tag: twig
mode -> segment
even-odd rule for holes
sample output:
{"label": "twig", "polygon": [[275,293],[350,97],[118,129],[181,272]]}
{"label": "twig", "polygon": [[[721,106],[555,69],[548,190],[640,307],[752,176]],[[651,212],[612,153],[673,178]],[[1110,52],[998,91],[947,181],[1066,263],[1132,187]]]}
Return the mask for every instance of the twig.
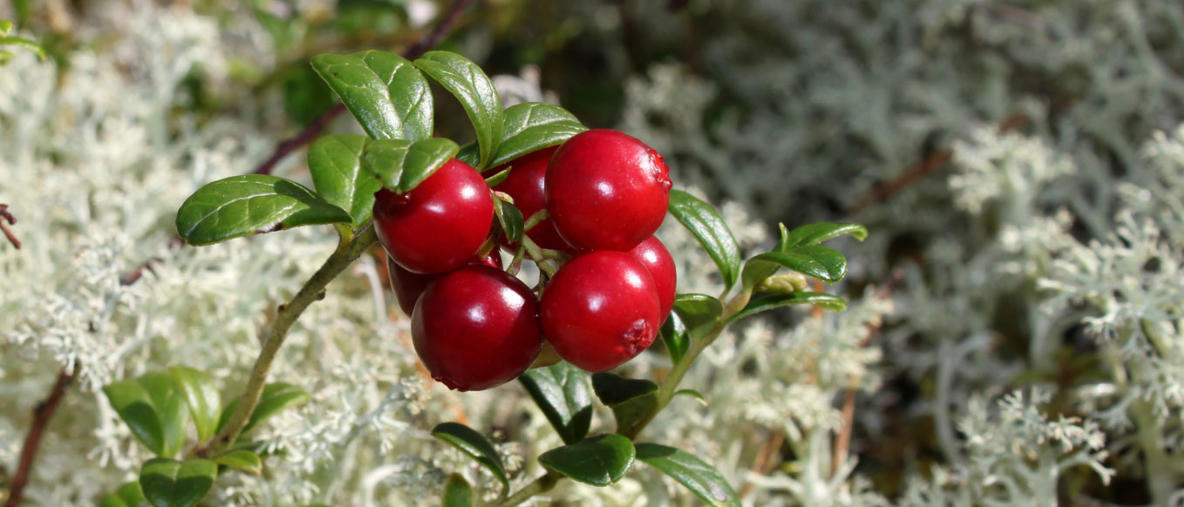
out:
{"label": "twig", "polygon": [[[309,143],[314,139],[338,116],[346,110],[344,104],[338,103],[315,119],[298,134],[279,143],[271,156],[254,169],[254,174],[270,174],[278,163],[288,155]],[[434,29],[417,42],[405,50],[401,56],[410,60],[417,58],[435,46],[454,25],[460,14],[471,0],[457,0],[452,5]]]}
{"label": "twig", "polygon": [[[17,249],[21,249],[21,243],[12,231],[8,227],[9,224],[14,225],[16,224],[17,220],[8,210],[8,204],[0,204],[0,230],[2,230],[8,241]],[[4,224],[6,220],[8,224]]]}
{"label": "twig", "polygon": [[4,507],[15,507],[19,505],[23,496],[23,491],[28,481],[35,457],[45,430],[61,401],[67,388],[77,373],[77,365],[69,374],[65,369],[61,370],[48,396],[36,406],[33,412],[33,420],[24,442],[20,456],[18,468],[9,487],[9,496]]}
{"label": "twig", "polygon": [[934,152],[899,176],[887,182],[878,185],[858,200],[849,209],[849,214],[854,214],[875,203],[883,202],[919,179],[945,165],[952,158],[952,151],[943,149]]}
{"label": "twig", "polygon": [[[760,475],[767,475],[771,470],[772,465],[775,463],[772,458],[777,451],[779,451],[784,441],[785,435],[784,430],[777,430],[772,435],[765,443],[760,450],[756,459],[752,467],[753,471]],[[746,481],[738,496],[742,498],[746,497],[755,487],[755,483],[750,480]]]}

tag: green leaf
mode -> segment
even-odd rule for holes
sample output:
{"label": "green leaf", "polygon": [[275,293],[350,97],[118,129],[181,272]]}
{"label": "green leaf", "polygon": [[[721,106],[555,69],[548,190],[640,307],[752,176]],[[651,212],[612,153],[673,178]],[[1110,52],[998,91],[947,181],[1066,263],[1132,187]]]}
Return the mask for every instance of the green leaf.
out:
{"label": "green leaf", "polygon": [[314,56],[311,60],[312,67],[339,97],[369,135],[376,139],[405,139],[413,141],[431,138],[433,128],[433,100],[428,83],[412,63],[393,53],[382,51],[364,51],[347,55],[325,54]]}
{"label": "green leaf", "polygon": [[501,140],[496,153],[489,166],[498,166],[535,151],[561,144],[574,135],[587,130],[574,115],[561,107],[547,103],[529,102],[514,105],[506,109]]}
{"label": "green leaf", "polygon": [[222,465],[256,475],[262,474],[262,462],[260,457],[252,451],[241,449],[230,451],[216,458],[215,461],[218,465]]}
{"label": "green leaf", "polygon": [[363,154],[363,163],[379,180],[383,186],[399,194],[405,193],[413,189],[433,174],[458,152],[458,146],[450,140],[442,138],[431,138],[422,141],[410,142],[403,140],[375,140],[368,143]]}
{"label": "green leaf", "polygon": [[455,447],[471,457],[488,470],[503,484],[503,491],[508,491],[509,487],[508,479],[500,458],[492,444],[484,435],[462,424],[454,422],[447,422],[437,425],[432,431],[432,435],[441,440]]}
{"label": "green leaf", "polygon": [[29,39],[13,36],[0,36],[0,46],[7,45],[18,46],[34,52],[39,60],[45,60],[46,56],[44,48],[37,42]]}
{"label": "green leaf", "polygon": [[[267,418],[272,416],[287,408],[297,406],[306,402],[310,399],[309,394],[299,387],[292,384],[281,382],[266,384],[259,401],[242,432],[245,433]],[[216,431],[220,432],[238,406],[240,399],[236,397],[223,408]]]}
{"label": "green leaf", "polygon": [[572,444],[586,437],[590,425],[592,413],[591,395],[584,372],[568,363],[563,361],[549,367],[530,369],[518,379],[566,444]]}
{"label": "green leaf", "polygon": [[542,465],[577,481],[597,486],[606,486],[615,482],[622,478],[634,461],[635,451],[633,444],[628,438],[615,434],[597,436],[582,440],[576,443],[550,450],[540,455],[538,459]]}
{"label": "green leaf", "polygon": [[140,474],[140,486],[147,500],[156,507],[190,507],[197,504],[209,491],[217,475],[217,465],[212,461],[204,459],[193,459],[182,462],[164,458],[155,458],[143,463]]}
{"label": "green leaf", "polygon": [[204,372],[186,367],[173,367],[169,370],[175,382],[179,392],[184,399],[195,424],[199,441],[205,441],[214,434],[217,424],[221,402],[220,394],[211,376]]}
{"label": "green leaf", "polygon": [[657,384],[649,380],[624,378],[611,373],[597,373],[592,376],[593,389],[600,400],[612,409],[617,423],[616,433],[632,437],[654,416],[658,409],[657,393],[659,388]]}
{"label": "green leaf", "polygon": [[134,435],[154,453],[161,457],[174,456],[180,449],[185,439],[185,427],[188,417],[186,403],[178,391],[170,375],[163,373],[148,373],[136,379],[120,381],[107,385],[103,389],[112,406],[129,427]]}
{"label": "green leaf", "polygon": [[691,397],[696,399],[705,406],[708,405],[707,401],[703,394],[693,389],[685,388],[676,391],[673,395],[674,396],[682,395]]}
{"label": "green leaf", "polygon": [[650,443],[637,443],[636,448],[636,458],[661,471],[690,490],[710,506],[737,506],[741,505],[737,494],[718,471],[709,464],[686,452],[667,446]]}
{"label": "green leaf", "polygon": [[735,283],[740,272],[741,260],[739,245],[720,215],[712,206],[685,192],[678,190],[671,190],[668,209],[675,218],[694,235],[716,264],[723,278],[726,288],[730,288]]}
{"label": "green leaf", "polygon": [[819,279],[832,282],[841,280],[846,275],[847,263],[845,257],[838,251],[829,247],[818,245],[791,246],[784,250],[765,253],[754,257],[745,264],[742,284],[746,288],[752,287],[775,272],[782,267]]}
{"label": "green leaf", "polygon": [[807,245],[814,245],[844,234],[850,235],[860,241],[864,241],[869,231],[862,225],[850,223],[839,223],[821,222],[801,226],[790,231],[785,228],[784,224],[778,224],[781,231],[781,237],[777,250],[783,250],[792,246]]}
{"label": "green leaf", "polygon": [[308,165],[315,189],[324,200],[333,205],[347,211],[352,218],[352,225],[356,229],[370,219],[375,199],[374,194],[382,188],[382,183],[369,171],[363,169],[362,158],[368,138],[360,135],[339,134],[320,137],[310,148],[308,155]]}
{"label": "green leaf", "polygon": [[513,167],[508,167],[484,179],[488,187],[495,187],[506,180],[512,168]]}
{"label": "green leaf", "polygon": [[138,507],[145,499],[138,481],[132,481],[124,484],[115,492],[104,496],[101,501],[100,507]]}
{"label": "green leaf", "polygon": [[525,220],[520,210],[514,205],[504,201],[500,198],[494,198],[495,214],[505,236],[510,242],[515,244],[520,241],[523,234]]}
{"label": "green leaf", "polygon": [[456,53],[436,50],[427,52],[414,62],[417,67],[451,93],[459,102],[465,111],[474,127],[479,148],[479,163],[476,167],[480,170],[488,167],[497,149],[497,145],[502,135],[504,115],[500,99],[489,78],[475,63]]}
{"label": "green leaf", "polygon": [[462,147],[455,157],[473,167],[478,167],[480,163],[480,153],[479,148],[476,142],[470,142]]}
{"label": "green leaf", "polygon": [[660,329],[660,335],[673,362],[677,363],[686,353],[690,345],[690,338],[685,325],[682,319],[677,313],[672,311]]}
{"label": "green leaf", "polygon": [[728,323],[736,321],[767,310],[791,305],[810,304],[834,311],[843,311],[846,307],[846,301],[840,297],[825,293],[809,292],[796,292],[788,294],[770,294],[753,297],[742,310],[729,318]]}
{"label": "green leaf", "polygon": [[297,226],[336,223],[351,223],[352,219],[346,211],[329,203],[301,185],[286,179],[269,175],[251,174],[230,177],[206,184],[195,192],[181,205],[176,217],[176,226],[181,237],[193,245],[206,245],[245,235],[276,231]]}
{"label": "green leaf", "polygon": [[722,304],[713,297],[701,294],[680,294],[676,296],[673,308],[674,312],[678,314],[690,337],[694,338],[699,337],[709,331],[717,322],[723,310]]}
{"label": "green leaf", "polygon": [[473,492],[471,487],[464,477],[459,474],[454,473],[449,476],[445,483],[442,494],[442,503],[443,507],[471,507],[475,505]]}
{"label": "green leaf", "polygon": [[0,19],[0,35],[6,35],[12,30],[13,26],[12,20]]}

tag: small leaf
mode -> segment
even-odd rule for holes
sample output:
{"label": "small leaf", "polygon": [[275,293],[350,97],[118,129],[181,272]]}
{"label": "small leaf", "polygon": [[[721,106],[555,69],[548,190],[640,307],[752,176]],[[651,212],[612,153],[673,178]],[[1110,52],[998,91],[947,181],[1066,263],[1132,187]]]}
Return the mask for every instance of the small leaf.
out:
{"label": "small leaf", "polygon": [[675,218],[694,235],[716,264],[723,278],[726,288],[730,288],[736,281],[740,271],[741,261],[739,246],[731,232],[717,211],[711,206],[688,193],[677,190],[671,190],[668,209]]}
{"label": "small leaf", "polygon": [[506,168],[484,179],[488,187],[495,187],[506,180],[512,168],[513,167],[506,167]]}
{"label": "small leaf", "polygon": [[838,251],[829,247],[818,245],[806,245],[802,246],[793,246],[781,251],[774,251],[755,256],[745,264],[743,283],[745,288],[754,286],[762,280],[775,273],[778,268],[783,267],[819,279],[832,282],[841,280],[846,275],[847,263],[845,257]]}
{"label": "small leaf", "polygon": [[715,325],[723,310],[722,304],[713,297],[701,294],[680,294],[676,296],[673,308],[675,313],[679,315],[691,338],[695,338],[701,336],[707,332]]}
{"label": "small leaf", "polygon": [[551,366],[529,370],[519,377],[519,380],[565,443],[571,444],[583,439],[589,429],[592,412],[591,395],[585,375],[582,371],[566,362],[560,362]]}
{"label": "small leaf", "polygon": [[323,54],[311,58],[312,67],[339,97],[369,135],[376,139],[405,139],[413,141],[430,138],[433,130],[433,100],[428,83],[417,68],[401,56],[386,51],[364,51],[348,55]]}
{"label": "small leaf", "polygon": [[[306,402],[310,399],[309,394],[299,387],[292,384],[281,382],[266,384],[259,401],[242,431],[244,433],[255,427],[259,423],[287,408],[297,406]],[[220,432],[238,406],[240,399],[236,397],[224,407],[220,416],[216,432]]]}
{"label": "small leaf", "polygon": [[492,444],[484,435],[462,424],[454,422],[447,422],[437,425],[432,431],[432,435],[441,440],[455,447],[471,457],[488,470],[503,484],[503,491],[508,491],[509,487],[508,479],[500,458]]}
{"label": "small leaf", "polygon": [[42,61],[46,59],[46,54],[44,49],[38,42],[28,39],[15,36],[0,36],[0,46],[9,45],[22,47],[35,53],[38,59]]}
{"label": "small leaf", "polygon": [[767,310],[791,305],[810,304],[834,311],[843,311],[846,307],[846,301],[840,297],[825,293],[809,292],[796,292],[789,294],[770,294],[753,297],[742,310],[729,318],[728,323],[733,322]]}
{"label": "small leaf", "polygon": [[704,406],[708,405],[707,401],[703,394],[693,389],[685,388],[686,389],[681,389],[675,392],[673,396],[683,395],[685,396],[689,396],[698,400]]}
{"label": "small leaf", "polygon": [[212,378],[206,373],[192,368],[182,367],[171,367],[170,372],[180,393],[184,399],[195,424],[199,441],[205,441],[213,435],[217,425],[221,403],[220,393],[216,387]]}
{"label": "small leaf", "polygon": [[402,174],[408,153],[413,142],[400,139],[382,139],[369,141],[364,148],[362,159],[363,166],[378,179],[382,186],[394,190],[399,188]]}
{"label": "small leaf", "polygon": [[740,506],[739,497],[722,475],[709,464],[686,452],[667,446],[650,443],[637,443],[636,448],[636,458],[656,468],[684,486],[708,504],[715,506]]}
{"label": "small leaf", "polygon": [[844,234],[850,235],[860,241],[864,241],[869,231],[862,225],[850,223],[839,223],[821,222],[804,225],[789,231],[785,228],[784,224],[779,224],[781,232],[781,238],[778,245],[778,250],[783,250],[792,246],[807,245],[814,245]]}
{"label": "small leaf", "polygon": [[336,223],[351,223],[352,219],[346,211],[325,201],[306,188],[292,181],[269,175],[251,174],[230,177],[206,184],[195,192],[181,205],[176,217],[176,226],[180,235],[191,245],[206,245],[245,235],[275,231],[297,226]]}
{"label": "small leaf", "polygon": [[550,450],[540,455],[538,459],[542,465],[577,481],[597,486],[606,486],[615,482],[622,478],[633,463],[635,456],[634,446],[628,438],[615,434],[592,437],[572,444]]}
{"label": "small leaf", "polygon": [[464,477],[459,474],[454,473],[449,476],[445,483],[442,494],[442,503],[443,507],[471,507],[475,505],[473,492],[471,487]]}
{"label": "small leaf", "polygon": [[686,353],[690,345],[690,339],[686,327],[678,313],[672,311],[660,329],[660,335],[673,362],[677,363]]}
{"label": "small leaf", "polygon": [[513,105],[505,110],[503,133],[496,154],[488,165],[491,167],[500,165],[535,151],[545,148],[561,144],[574,135],[587,130],[574,115],[561,107],[547,103],[529,102]]}
{"label": "small leaf", "polygon": [[213,461],[202,459],[193,459],[182,462],[164,458],[155,458],[143,463],[140,474],[140,486],[147,500],[156,507],[190,507],[197,504],[209,491],[217,474],[217,466]]}
{"label": "small leaf", "polygon": [[500,99],[487,75],[473,62],[455,53],[437,50],[428,52],[413,62],[417,67],[451,93],[459,102],[465,111],[474,127],[480,155],[478,169],[483,169],[488,166],[494,155],[502,133],[504,115]]}
{"label": "small leaf", "polygon": [[480,153],[479,148],[476,142],[471,142],[461,147],[461,148],[455,157],[473,167],[478,167],[480,162]]}
{"label": "small leaf", "polygon": [[405,193],[413,189],[433,174],[458,152],[458,146],[450,140],[442,138],[431,138],[413,143],[402,140],[376,140],[368,143],[363,154],[363,163],[379,180],[383,186],[398,194]]}
{"label": "small leaf", "polygon": [[612,409],[617,423],[617,434],[633,437],[654,415],[658,409],[658,384],[644,379],[629,379],[609,373],[597,373],[592,376],[593,389],[600,400]]}
{"label": "small leaf", "polygon": [[256,475],[262,474],[262,462],[260,457],[252,451],[241,449],[229,451],[214,460],[218,465],[222,465]]}
{"label": "small leaf", "polygon": [[356,229],[370,219],[375,199],[374,194],[383,187],[381,182],[369,171],[363,169],[362,158],[368,138],[360,135],[339,134],[320,137],[310,148],[308,155],[308,165],[315,189],[325,201],[348,212],[352,218],[352,225]]}
{"label": "small leaf", "polygon": [[516,244],[520,241],[523,234],[524,226],[524,218],[520,210],[515,206],[502,200],[501,198],[494,198],[495,214],[505,236],[510,243]]}
{"label": "small leaf", "polygon": [[185,427],[188,417],[186,403],[178,392],[171,377],[164,373],[148,373],[136,379],[117,382],[104,386],[104,392],[112,406],[129,427],[134,435],[158,456],[174,456],[180,449],[185,439]]}
{"label": "small leaf", "polygon": [[124,484],[115,492],[104,496],[100,503],[100,507],[138,507],[145,499],[138,481],[132,481]]}

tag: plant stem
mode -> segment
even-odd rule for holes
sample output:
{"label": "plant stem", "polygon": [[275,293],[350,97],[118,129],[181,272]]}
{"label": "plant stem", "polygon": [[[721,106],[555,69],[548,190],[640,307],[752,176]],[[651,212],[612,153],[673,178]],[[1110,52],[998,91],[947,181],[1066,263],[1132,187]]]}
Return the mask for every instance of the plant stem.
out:
{"label": "plant stem", "polygon": [[260,399],[270,368],[292,325],[312,302],[318,300],[325,287],[355,260],[377,243],[377,237],[373,227],[368,227],[351,240],[345,234],[336,250],[288,303],[281,305],[251,372],[247,386],[236,409],[221,432],[215,436],[205,449],[195,450],[194,454],[201,456],[216,456],[234,442],[247,424]]}
{"label": "plant stem", "polygon": [[553,488],[562,477],[554,472],[548,471],[547,473],[495,505],[498,507],[505,507],[519,505],[535,495],[546,492]]}
{"label": "plant stem", "polygon": [[33,412],[33,419],[28,432],[21,451],[18,468],[9,486],[9,496],[4,507],[15,507],[20,504],[23,496],[23,490],[27,484],[38,449],[45,430],[61,401],[68,387],[79,370],[76,364],[72,374],[65,369],[61,370],[49,394],[46,399],[37,404]]}

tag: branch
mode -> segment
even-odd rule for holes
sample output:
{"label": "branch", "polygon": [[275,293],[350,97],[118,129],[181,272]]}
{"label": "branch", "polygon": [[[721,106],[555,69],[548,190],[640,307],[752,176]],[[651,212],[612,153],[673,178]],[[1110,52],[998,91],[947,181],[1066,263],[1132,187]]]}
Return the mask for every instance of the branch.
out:
{"label": "branch", "polygon": [[78,370],[77,365],[69,374],[65,369],[61,370],[48,396],[36,406],[33,412],[33,420],[24,442],[20,456],[18,468],[10,485],[8,498],[5,507],[15,507],[19,505],[23,495],[23,491],[28,481],[35,457],[45,430]]}
{"label": "branch", "polygon": [[[9,224],[14,225],[17,221],[15,217],[8,210],[8,204],[0,204],[0,231],[2,231],[10,243],[17,249],[21,249],[21,243],[12,231],[8,227]],[[5,220],[9,223],[5,224]]]}
{"label": "branch", "polygon": [[[315,119],[298,134],[279,143],[271,156],[254,169],[254,174],[270,174],[278,163],[288,155],[309,143],[314,139],[338,116],[346,110],[344,104],[338,103]],[[472,0],[456,0],[433,30],[403,52],[402,56],[410,60],[417,58],[435,46],[450,31],[464,9]]]}

